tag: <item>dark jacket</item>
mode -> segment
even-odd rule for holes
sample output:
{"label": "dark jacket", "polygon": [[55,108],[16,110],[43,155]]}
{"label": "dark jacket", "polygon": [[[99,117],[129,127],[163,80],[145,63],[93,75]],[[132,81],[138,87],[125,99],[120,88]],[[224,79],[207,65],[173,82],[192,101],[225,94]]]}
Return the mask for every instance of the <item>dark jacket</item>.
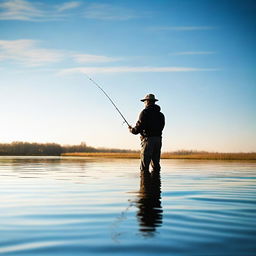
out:
{"label": "dark jacket", "polygon": [[134,134],[138,134],[140,133],[142,137],[160,136],[162,135],[162,131],[164,127],[165,123],[165,119],[164,115],[160,112],[160,106],[154,104],[148,106],[144,109],[142,111],[139,116],[139,120],[137,121],[136,126],[130,131]]}

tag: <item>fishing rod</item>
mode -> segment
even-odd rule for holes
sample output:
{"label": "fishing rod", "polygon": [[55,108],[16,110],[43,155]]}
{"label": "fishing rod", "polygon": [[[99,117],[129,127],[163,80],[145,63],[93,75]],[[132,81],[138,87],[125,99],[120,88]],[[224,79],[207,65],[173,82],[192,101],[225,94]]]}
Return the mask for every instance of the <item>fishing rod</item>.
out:
{"label": "fishing rod", "polygon": [[85,75],[98,89],[100,89],[109,100],[118,112],[124,121],[124,124],[125,122],[128,126],[129,128],[130,126],[129,124],[121,112],[113,101],[103,89],[102,87],[91,78],[86,74]]}

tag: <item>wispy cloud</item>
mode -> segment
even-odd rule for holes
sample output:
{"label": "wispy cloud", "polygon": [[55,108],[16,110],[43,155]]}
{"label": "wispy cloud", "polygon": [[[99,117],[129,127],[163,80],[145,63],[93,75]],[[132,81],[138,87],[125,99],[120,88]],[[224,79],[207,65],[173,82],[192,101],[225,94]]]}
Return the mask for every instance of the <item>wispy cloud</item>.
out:
{"label": "wispy cloud", "polygon": [[41,2],[30,1],[22,0],[5,0],[0,3],[0,20],[17,20],[30,21],[34,21],[38,22],[43,21],[57,20],[62,19],[68,15],[65,11],[79,7],[81,3],[75,1],[67,2],[57,5],[49,5],[45,3]]}
{"label": "wispy cloud", "polygon": [[132,9],[125,8],[123,7],[110,4],[86,3],[81,2],[77,1],[70,1],[58,4],[53,4],[41,1],[15,0],[4,0],[0,2],[0,20],[18,20],[39,22],[46,21],[61,20],[74,15],[78,16],[82,18],[90,19],[105,20],[117,20],[119,21],[132,19],[138,17]]}
{"label": "wispy cloud", "polygon": [[216,71],[219,69],[211,68],[203,68],[183,67],[126,67],[121,66],[117,67],[83,67],[64,69],[62,70],[57,74],[62,75],[72,74],[79,73],[89,74],[102,73],[137,73],[158,72],[190,72],[211,71]]}
{"label": "wispy cloud", "polygon": [[72,56],[75,61],[79,63],[101,63],[112,62],[120,60],[120,58],[115,58],[99,55],[81,54],[73,54]]}
{"label": "wispy cloud", "polygon": [[108,4],[98,4],[94,3],[96,4],[91,4],[91,5],[87,7],[84,13],[84,17],[89,19],[108,20],[127,20],[132,19],[137,17],[133,11],[132,10],[121,7],[115,6]]}
{"label": "wispy cloud", "polygon": [[64,56],[61,51],[42,48],[36,47],[36,41],[32,40],[21,39],[21,40],[8,41],[6,40],[0,40],[0,61],[9,60],[17,62],[23,64],[27,66],[41,66],[46,64],[58,62],[62,60]]}
{"label": "wispy cloud", "polygon": [[216,29],[216,27],[208,26],[162,26],[158,27],[151,27],[152,30],[163,31],[193,31],[208,30],[212,30]]}
{"label": "wispy cloud", "polygon": [[34,40],[22,39],[18,40],[0,40],[0,61],[11,61],[27,66],[42,66],[50,64],[67,60],[71,60],[77,63],[105,63],[120,60],[119,58],[114,58],[106,56],[100,55],[96,55],[76,53],[68,51],[63,50],[49,49],[38,47],[39,42]]}
{"label": "wispy cloud", "polygon": [[209,51],[189,51],[185,52],[180,52],[170,53],[170,55],[209,55],[214,54],[217,52]]}
{"label": "wispy cloud", "polygon": [[79,7],[81,4],[80,2],[73,1],[71,2],[66,2],[62,4],[60,4],[60,5],[56,7],[57,11],[61,12],[72,9]]}
{"label": "wispy cloud", "polygon": [[[63,50],[49,49],[38,46],[40,41],[25,39],[21,39],[19,40],[0,40],[0,62],[5,63],[6,61],[10,61],[15,64],[17,63],[29,67],[34,67],[45,66],[60,62],[70,65],[78,63],[88,64],[117,62],[125,59],[101,55],[86,54]],[[131,66],[109,66],[101,67],[78,67],[62,69],[58,74],[88,73],[120,73],[165,72],[190,72],[211,71],[215,71],[218,69],[212,68],[179,67],[163,67],[141,66],[137,67]]]}
{"label": "wispy cloud", "polygon": [[33,20],[42,19],[46,14],[37,3],[33,3],[33,4],[27,1],[23,0],[7,0],[0,3],[0,20]]}

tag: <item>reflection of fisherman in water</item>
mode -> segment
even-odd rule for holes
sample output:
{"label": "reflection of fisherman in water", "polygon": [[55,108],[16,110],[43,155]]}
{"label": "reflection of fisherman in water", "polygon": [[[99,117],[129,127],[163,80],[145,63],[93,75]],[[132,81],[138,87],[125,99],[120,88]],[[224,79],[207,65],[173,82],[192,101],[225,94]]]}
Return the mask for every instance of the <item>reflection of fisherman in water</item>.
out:
{"label": "reflection of fisherman in water", "polygon": [[157,171],[152,171],[151,173],[148,171],[141,171],[141,181],[140,186],[139,197],[136,203],[138,208],[137,216],[139,221],[140,230],[144,235],[149,236],[154,235],[155,231],[156,231],[156,227],[161,226],[162,222],[162,213],[163,211],[161,205],[161,188],[160,173]]}

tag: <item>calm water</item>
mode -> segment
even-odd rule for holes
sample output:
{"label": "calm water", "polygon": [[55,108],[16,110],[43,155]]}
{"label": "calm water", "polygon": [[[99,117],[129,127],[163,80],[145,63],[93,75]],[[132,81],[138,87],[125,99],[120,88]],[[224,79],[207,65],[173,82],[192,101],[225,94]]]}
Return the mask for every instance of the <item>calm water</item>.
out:
{"label": "calm water", "polygon": [[138,160],[125,160],[37,157],[0,157],[0,254],[5,255],[33,256],[48,255],[162,255],[239,255],[243,256],[256,254],[256,162],[208,161],[173,160],[163,160],[161,175],[141,176],[138,168],[139,164]]}

